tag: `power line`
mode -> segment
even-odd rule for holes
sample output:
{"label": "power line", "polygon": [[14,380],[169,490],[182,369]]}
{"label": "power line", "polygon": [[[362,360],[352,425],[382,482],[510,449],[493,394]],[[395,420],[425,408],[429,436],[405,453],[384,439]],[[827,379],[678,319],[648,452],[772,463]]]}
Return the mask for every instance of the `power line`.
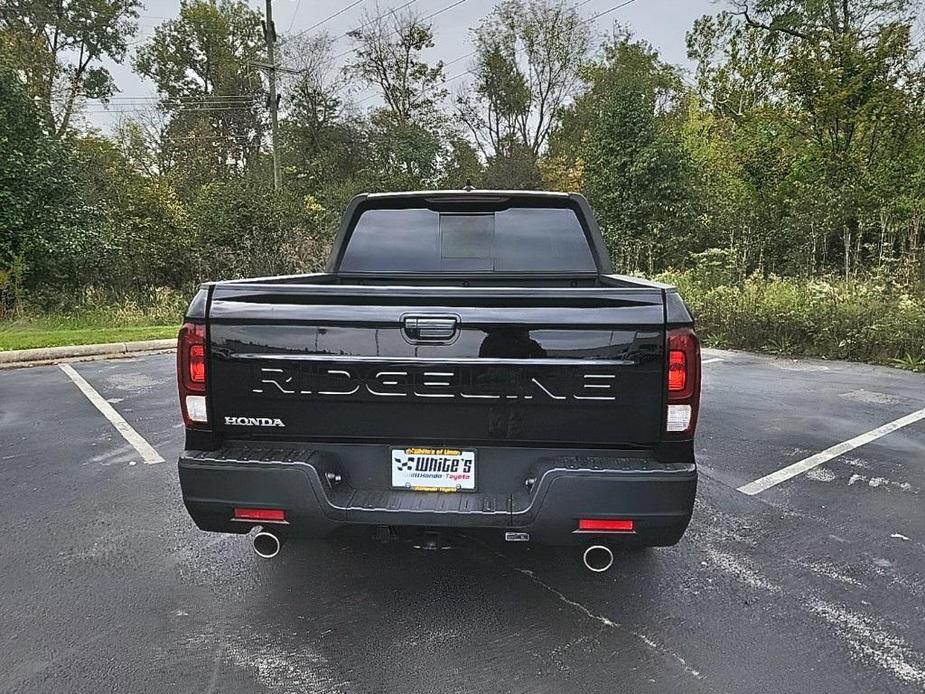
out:
{"label": "power line", "polygon": [[625,1],[608,9],[593,15],[586,21],[590,22],[617,10],[627,6],[631,4],[637,0],[625,0]]}
{"label": "power line", "polygon": [[[360,30],[389,14],[393,14],[417,2],[417,0],[407,0],[409,1],[400,6],[389,10],[371,18],[362,24],[339,35],[333,38],[332,43],[348,37],[351,32]],[[365,0],[355,0],[354,2],[313,25],[285,39],[286,42],[293,40],[318,27],[340,15],[364,1]]]}
{"label": "power line", "polygon": [[198,97],[194,96],[186,97],[164,97],[162,100],[172,102],[190,102],[199,101],[220,103],[224,102],[247,101],[257,100],[262,98],[256,95],[220,95],[216,96],[208,96]]}
{"label": "power line", "polygon": [[[332,44],[349,36],[352,32],[359,31],[390,14],[393,14],[414,4],[418,0],[409,0],[403,4],[369,19],[353,29],[347,31],[333,38]],[[365,0],[355,0],[354,2],[304,30],[286,38],[283,42],[289,42],[303,35],[340,15],[364,1]],[[462,4],[468,0],[454,0],[456,1],[423,17],[422,21],[433,18]],[[356,49],[352,48],[332,56],[333,61],[352,53]],[[305,72],[298,70],[285,70],[294,74]]]}
{"label": "power line", "polygon": [[285,38],[285,42],[291,41],[317,28],[339,16],[365,1],[366,0],[355,0],[355,1],[334,13],[328,16],[309,27]]}
{"label": "power line", "polygon": [[[456,0],[456,1],[421,18],[421,21],[426,21],[460,5],[468,0]],[[358,31],[366,26],[383,17],[387,14],[393,14],[415,2],[417,0],[413,0],[387,13],[382,14],[351,31]],[[333,56],[332,60],[336,60],[349,54],[354,52],[355,49],[351,48]],[[346,32],[334,40],[347,36],[352,32]]]}
{"label": "power line", "polygon": [[[127,96],[113,96],[108,98],[108,101],[156,101],[160,100],[174,102],[201,101],[213,101],[217,102],[232,101],[239,101],[259,99],[260,97],[253,95],[211,95],[176,97],[162,97],[154,95],[137,95]],[[89,100],[102,101],[102,98],[93,98]]]}
{"label": "power line", "polygon": [[339,40],[347,37],[354,31],[358,31],[372,24],[378,20],[383,18],[387,15],[393,15],[397,12],[406,8],[415,3],[418,0],[410,0],[397,7],[393,8],[374,17],[369,19],[365,22],[354,29],[343,33],[334,40]]}
{"label": "power line", "polygon": [[289,26],[287,29],[287,32],[291,30],[292,27],[300,9],[302,0],[297,0],[296,6],[291,18]]}
{"label": "power line", "polygon": [[152,112],[173,113],[199,110],[204,111],[239,110],[245,111],[261,105],[258,101],[233,105],[185,104],[170,104],[164,105],[153,103],[129,103],[115,104],[108,107],[100,105],[85,110],[89,112],[116,112],[124,110],[139,112]]}
{"label": "power line", "polygon": [[[604,16],[635,2],[637,0],[624,0],[623,2],[597,13],[582,21],[582,23],[590,24],[600,17]],[[467,74],[471,74],[472,70],[466,70],[445,80],[444,85]],[[467,57],[474,55],[477,51],[472,51],[444,65],[449,65],[459,61]],[[594,0],[582,0],[584,1],[574,7],[578,8]]]}
{"label": "power line", "polygon": [[468,0],[457,0],[457,1],[434,12],[422,18],[424,20],[430,19],[458,6],[462,4]]}
{"label": "power line", "polygon": [[234,134],[230,133],[225,135],[212,133],[207,134],[193,135],[180,135],[176,136],[168,134],[159,134],[155,139],[165,142],[204,141],[202,142],[226,142],[231,141],[238,142],[246,138],[238,134]]}
{"label": "power line", "polygon": [[99,107],[108,106],[155,105],[161,104],[175,106],[196,106],[194,105],[221,107],[225,106],[232,107],[240,107],[259,102],[265,97],[261,95],[237,99],[223,100],[195,99],[188,99],[180,100],[168,98],[145,98],[129,99],[107,102],[96,100],[90,105]]}
{"label": "power line", "polygon": [[444,84],[454,81],[468,74],[475,74],[470,70],[466,70],[457,74],[452,77],[448,78],[444,81]]}
{"label": "power line", "polygon": [[444,68],[457,63],[465,59],[474,55],[477,51],[473,50],[446,63],[444,63]]}
{"label": "power line", "polygon": [[[637,0],[624,0],[623,2],[597,13],[582,21],[582,23],[591,23],[600,17],[604,16],[629,5]],[[440,86],[446,85],[458,79],[470,74],[474,74],[472,70],[464,70],[444,80]],[[478,51],[474,50],[445,64],[444,67],[451,65],[473,55]],[[377,94],[373,94],[356,102],[357,106],[379,96]],[[578,8],[594,0],[584,0],[574,7]],[[460,4],[466,0],[461,0],[455,4]]]}
{"label": "power line", "polygon": [[368,19],[367,21],[352,29],[342,33],[333,39],[335,42],[348,37],[353,32],[358,31],[372,24],[390,14],[394,15],[397,12],[408,7],[418,1],[416,0],[409,0],[401,5]]}
{"label": "power line", "polygon": [[[459,62],[475,54],[477,52],[473,50],[444,64],[443,67],[447,67],[451,65]],[[445,79],[442,84],[446,84],[471,72],[469,69],[450,78]],[[362,104],[375,98],[379,94],[372,94],[354,103],[358,105]]]}
{"label": "power line", "polygon": [[[241,111],[248,110],[252,104],[247,105],[223,106],[181,106],[182,112],[206,112]],[[117,108],[105,108],[83,109],[88,113],[141,113],[149,111],[150,108],[134,105],[117,105]]]}
{"label": "power line", "polygon": [[189,100],[181,100],[150,98],[128,99],[109,102],[94,100],[91,104],[92,108],[85,109],[92,113],[99,113],[127,111],[144,112],[155,110],[183,111],[196,110],[240,110],[252,108],[262,101],[261,97],[246,97],[246,98],[226,100],[224,99],[215,101],[195,99]]}

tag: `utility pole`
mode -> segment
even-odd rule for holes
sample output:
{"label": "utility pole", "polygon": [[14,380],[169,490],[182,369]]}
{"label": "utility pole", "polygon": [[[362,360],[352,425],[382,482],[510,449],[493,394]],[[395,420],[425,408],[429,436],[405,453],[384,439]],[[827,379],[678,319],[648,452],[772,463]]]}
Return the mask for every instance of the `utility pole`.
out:
{"label": "utility pole", "polygon": [[275,46],[277,37],[272,15],[272,0],[266,0],[265,40],[267,45],[269,89],[269,105],[271,121],[271,137],[274,190],[280,190],[280,176],[278,156],[278,106],[279,102],[276,84],[277,71],[275,51]]}

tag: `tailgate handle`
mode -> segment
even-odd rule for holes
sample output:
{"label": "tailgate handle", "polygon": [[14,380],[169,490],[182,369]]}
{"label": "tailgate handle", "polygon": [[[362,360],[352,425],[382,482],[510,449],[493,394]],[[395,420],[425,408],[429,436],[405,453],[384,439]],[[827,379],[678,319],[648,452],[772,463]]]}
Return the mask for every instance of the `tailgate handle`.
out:
{"label": "tailgate handle", "polygon": [[413,342],[439,342],[448,341],[456,336],[458,319],[454,317],[416,317],[410,316],[403,319],[403,332],[406,338]]}

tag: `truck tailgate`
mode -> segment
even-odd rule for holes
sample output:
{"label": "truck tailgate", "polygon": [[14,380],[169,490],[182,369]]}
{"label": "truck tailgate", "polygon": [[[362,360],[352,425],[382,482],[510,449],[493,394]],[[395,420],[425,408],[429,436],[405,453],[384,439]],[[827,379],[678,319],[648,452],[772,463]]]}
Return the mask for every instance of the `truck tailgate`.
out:
{"label": "truck tailgate", "polygon": [[664,296],[660,288],[534,288],[256,284],[215,284],[208,309],[209,399],[215,431],[236,438],[373,442],[407,445],[461,445],[488,442],[522,445],[649,448],[658,441],[664,412]]}

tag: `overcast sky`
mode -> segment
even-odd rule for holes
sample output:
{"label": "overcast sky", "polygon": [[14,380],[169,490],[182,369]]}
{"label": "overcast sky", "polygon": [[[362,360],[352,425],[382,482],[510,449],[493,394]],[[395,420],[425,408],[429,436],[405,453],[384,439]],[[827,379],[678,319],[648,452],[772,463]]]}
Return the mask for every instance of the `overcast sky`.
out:
{"label": "overcast sky", "polygon": [[[684,36],[698,16],[719,11],[727,4],[722,0],[630,0],[628,4],[596,20],[595,27],[603,35],[616,23],[629,27],[636,36],[644,39],[657,48],[665,61],[688,67]],[[432,52],[433,59],[448,63],[472,50],[469,29],[490,12],[498,0],[465,0],[460,4],[432,19],[436,45]],[[110,112],[105,112],[99,104],[88,104],[86,116],[90,125],[107,130],[123,115],[131,115],[131,109],[138,108],[138,101],[128,102],[127,97],[154,97],[153,85],[132,72],[129,59],[122,64],[108,65],[118,88],[120,105],[112,105]],[[274,0],[273,8],[278,33],[282,35],[306,29],[348,5],[353,0]],[[176,16],[179,10],[179,0],[147,0],[141,13],[139,33],[131,42],[136,46],[153,33],[154,27],[166,19]],[[354,28],[365,10],[376,14],[377,0],[366,0],[354,8],[319,27],[316,31],[326,30],[335,36]],[[620,4],[622,0],[586,0],[579,9],[583,16],[590,17]],[[410,7],[425,15],[452,4],[455,0],[416,0]],[[451,77],[468,68],[469,58],[447,67],[446,74]],[[379,0],[379,12],[399,6],[407,0]],[[340,51],[350,47],[349,41],[344,37],[334,47]],[[264,10],[264,0],[248,0],[251,6]],[[366,101],[363,106],[375,106],[375,101]]]}

